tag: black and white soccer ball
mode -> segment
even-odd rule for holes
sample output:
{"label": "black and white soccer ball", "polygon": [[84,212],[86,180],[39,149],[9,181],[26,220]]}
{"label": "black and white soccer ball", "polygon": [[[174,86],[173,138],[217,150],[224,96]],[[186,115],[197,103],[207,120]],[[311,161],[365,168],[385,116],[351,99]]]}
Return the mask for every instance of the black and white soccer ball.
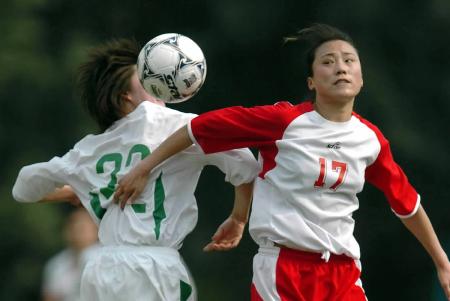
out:
{"label": "black and white soccer ball", "polygon": [[200,47],[192,40],[184,35],[173,33],[166,33],[158,36],[149,41],[141,50],[138,58],[137,67],[139,79],[144,88],[148,93],[161,100],[167,103],[177,103],[185,101],[189,99],[199,91],[205,80],[206,76],[206,61],[203,53]]}

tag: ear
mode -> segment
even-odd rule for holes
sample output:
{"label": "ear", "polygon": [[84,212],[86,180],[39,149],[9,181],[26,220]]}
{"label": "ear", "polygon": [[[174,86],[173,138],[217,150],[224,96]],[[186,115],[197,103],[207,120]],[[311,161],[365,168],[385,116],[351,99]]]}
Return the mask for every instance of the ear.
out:
{"label": "ear", "polygon": [[307,79],[307,83],[309,90],[313,91],[315,89],[314,82],[312,78],[313,77],[308,77]]}
{"label": "ear", "polygon": [[122,92],[121,96],[124,101],[126,101],[131,102],[132,100],[130,93],[128,91],[123,93]]}

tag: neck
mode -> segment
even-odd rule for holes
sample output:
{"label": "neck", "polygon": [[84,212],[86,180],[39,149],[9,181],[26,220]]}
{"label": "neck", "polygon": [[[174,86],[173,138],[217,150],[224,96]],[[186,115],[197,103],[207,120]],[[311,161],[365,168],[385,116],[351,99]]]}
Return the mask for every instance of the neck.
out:
{"label": "neck", "polygon": [[133,111],[134,111],[137,106],[134,104],[129,102],[125,102],[122,106],[121,114],[122,116],[120,117],[124,117]]}
{"label": "neck", "polygon": [[352,115],[354,99],[350,101],[343,103],[333,103],[318,101],[316,100],[314,103],[314,108],[321,116],[330,121],[337,122],[345,122],[350,120]]}

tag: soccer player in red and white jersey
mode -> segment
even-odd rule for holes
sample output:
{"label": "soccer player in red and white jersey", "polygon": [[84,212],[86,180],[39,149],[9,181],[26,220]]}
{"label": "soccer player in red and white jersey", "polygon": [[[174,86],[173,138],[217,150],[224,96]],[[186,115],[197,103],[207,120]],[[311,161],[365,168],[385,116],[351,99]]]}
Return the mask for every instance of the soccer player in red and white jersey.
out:
{"label": "soccer player in red and white jersey", "polygon": [[434,261],[442,287],[450,301],[450,263],[420,202],[420,198],[402,170],[393,159],[388,141],[376,126],[353,112],[354,101],[363,85],[361,66],[358,53],[350,37],[336,28],[322,24],[317,24],[300,31],[290,39],[303,41],[310,46],[307,56],[308,72],[307,85],[314,94],[313,100],[296,105],[285,102],[251,108],[231,107],[202,114],[172,136],[121,180],[115,198],[122,203],[133,201],[133,194],[142,190],[141,185],[155,166],[167,158],[194,143],[200,146],[205,153],[210,153],[244,147],[258,148],[262,167],[255,183],[253,207],[250,219],[250,234],[259,246],[259,250],[253,261],[253,280],[251,291],[251,300],[314,301],[362,301],[366,299],[360,278],[360,248],[353,234],[354,228],[353,212],[358,209],[357,193],[361,191],[366,181],[383,191],[393,211],[421,243]]}

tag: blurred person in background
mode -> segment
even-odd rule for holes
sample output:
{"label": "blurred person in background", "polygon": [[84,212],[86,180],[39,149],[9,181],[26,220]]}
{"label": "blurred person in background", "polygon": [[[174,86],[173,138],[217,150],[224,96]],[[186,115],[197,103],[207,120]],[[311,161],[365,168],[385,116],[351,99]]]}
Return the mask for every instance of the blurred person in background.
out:
{"label": "blurred person in background", "polygon": [[44,270],[42,287],[43,301],[81,301],[80,296],[80,287],[81,275],[86,261],[94,249],[98,240],[97,232],[98,228],[84,208],[78,207],[70,212],[64,223],[63,235],[67,247],[48,260],[45,266]]}
{"label": "blurred person in background", "polygon": [[215,154],[206,155],[195,145],[159,167],[157,175],[148,179],[147,188],[138,202],[122,208],[112,201],[117,180],[132,167],[147,156],[168,136],[189,122],[195,115],[166,108],[164,103],[150,96],[144,89],[138,79],[136,64],[140,49],[135,41],[122,39],[109,41],[91,50],[87,60],[79,69],[79,86],[84,104],[101,129],[100,134],[86,136],[62,157],[55,157],[50,161],[25,166],[20,171],[13,189],[13,197],[20,202],[36,202],[42,199],[57,199],[61,192],[58,187],[66,184],[79,199],[99,228],[98,234],[101,245],[86,264],[81,281],[81,299],[105,301],[171,301],[175,300],[192,301],[197,299],[194,282],[178,251],[181,247],[184,239],[195,227],[198,217],[197,203],[194,194],[202,169],[207,165],[215,165],[225,174],[225,179],[235,187],[234,205],[231,214],[219,228],[204,250],[226,250],[236,247],[242,236],[251,203],[253,181],[260,166],[247,148]]}
{"label": "blurred person in background", "polygon": [[[250,219],[250,234],[260,248],[253,261],[253,282],[251,288],[251,301],[367,301],[361,280],[360,247],[353,234],[355,222],[351,215],[360,207],[357,195],[362,190],[366,180],[384,193],[392,210],[421,243],[435,264],[440,284],[448,300],[450,300],[450,263],[421,204],[421,199],[398,164],[394,161],[388,141],[377,127],[353,112],[354,102],[363,85],[362,71],[358,52],[349,36],[336,28],[323,24],[316,24],[295,34],[288,41],[299,41],[308,45],[306,56],[308,73],[306,81],[314,99],[295,105],[285,102],[249,108],[232,107],[201,114],[175,133],[119,181],[115,199],[122,204],[132,203],[144,188],[148,177],[154,176],[156,166],[194,143],[207,154],[244,147],[254,147],[259,149],[262,169],[255,183],[253,206]],[[380,252],[389,252],[389,246],[380,246]],[[390,262],[383,267],[388,274]]]}

